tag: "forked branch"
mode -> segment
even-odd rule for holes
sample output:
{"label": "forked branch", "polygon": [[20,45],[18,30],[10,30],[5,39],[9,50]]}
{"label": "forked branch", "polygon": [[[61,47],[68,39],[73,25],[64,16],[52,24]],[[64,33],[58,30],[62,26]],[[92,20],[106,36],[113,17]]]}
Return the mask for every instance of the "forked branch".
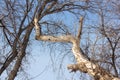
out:
{"label": "forked branch", "polygon": [[36,34],[36,38],[35,36],[36,40],[48,41],[53,42],[69,42],[73,43],[75,39],[73,36],[69,35],[53,36],[47,35],[42,35],[41,28],[41,27],[38,22],[38,17],[36,16],[34,20],[35,30]]}
{"label": "forked branch", "polygon": [[85,73],[87,73],[91,75],[96,79],[94,80],[118,80],[120,79],[116,78],[111,74],[106,72],[106,70],[105,70],[98,65],[93,63],[85,58],[80,50],[80,45],[79,45],[81,37],[83,24],[83,17],[80,18],[80,26],[78,31],[78,35],[75,37],[71,35],[64,35],[58,36],[44,35],[40,34],[40,25],[39,27],[37,16],[34,20],[35,24],[34,22],[35,26],[36,34],[36,39],[39,40],[53,42],[63,42],[72,43],[73,47],[72,45],[72,49],[73,55],[74,55],[76,60],[76,64],[68,65],[68,69],[71,69],[71,71],[76,72],[77,70],[81,71]]}

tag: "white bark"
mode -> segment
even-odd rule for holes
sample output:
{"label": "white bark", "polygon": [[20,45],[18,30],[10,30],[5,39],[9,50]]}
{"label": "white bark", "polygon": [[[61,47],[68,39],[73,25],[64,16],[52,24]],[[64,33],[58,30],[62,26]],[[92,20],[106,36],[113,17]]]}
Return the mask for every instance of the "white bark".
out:
{"label": "white bark", "polygon": [[35,22],[36,38],[38,40],[46,41],[55,42],[68,42],[73,44],[72,49],[73,54],[75,57],[77,63],[76,64],[72,64],[68,65],[68,69],[70,69],[75,72],[78,70],[83,72],[86,73],[90,74],[91,75],[96,79],[94,80],[120,80],[120,79],[116,78],[111,74],[109,73],[98,65],[99,64],[95,64],[91,62],[83,56],[81,51],[80,50],[80,45],[79,47],[80,42],[82,25],[83,20],[81,17],[81,23],[79,31],[78,29],[78,33],[77,37],[75,37],[71,35],[56,36],[42,35],[41,35],[39,31],[40,31],[40,26],[38,25],[38,21],[35,17],[34,23]]}

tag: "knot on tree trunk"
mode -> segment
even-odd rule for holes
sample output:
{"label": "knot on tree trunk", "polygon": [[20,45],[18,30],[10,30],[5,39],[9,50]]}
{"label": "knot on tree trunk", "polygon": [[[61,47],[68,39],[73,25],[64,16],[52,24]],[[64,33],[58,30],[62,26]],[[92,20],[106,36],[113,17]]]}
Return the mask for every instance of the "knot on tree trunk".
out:
{"label": "knot on tree trunk", "polygon": [[82,64],[83,63],[78,64],[80,63],[76,64],[70,64],[66,67],[69,69],[71,69],[71,72],[81,71],[85,73],[87,73],[87,67],[85,67],[84,63]]}
{"label": "knot on tree trunk", "polygon": [[37,40],[39,40],[40,36],[36,35],[35,38]]}

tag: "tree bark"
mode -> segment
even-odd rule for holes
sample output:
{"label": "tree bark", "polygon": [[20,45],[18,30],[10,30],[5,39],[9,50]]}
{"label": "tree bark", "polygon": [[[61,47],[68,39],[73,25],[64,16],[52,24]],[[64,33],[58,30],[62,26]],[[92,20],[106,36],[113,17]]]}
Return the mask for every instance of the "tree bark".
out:
{"label": "tree bark", "polygon": [[8,80],[14,80],[17,74],[22,63],[22,61],[25,55],[26,55],[26,51],[27,45],[28,44],[30,35],[34,25],[31,23],[30,26],[29,24],[26,32],[26,36],[25,34],[24,38],[21,48],[20,46],[21,50],[18,54],[18,56],[15,64],[12,71],[10,72]]}
{"label": "tree bark", "polygon": [[95,64],[90,61],[82,55],[82,53],[80,49],[80,41],[82,30],[83,18],[80,19],[80,22],[81,24],[78,31],[78,35],[75,37],[71,35],[55,36],[44,35],[40,34],[41,33],[37,31],[41,31],[40,28],[41,30],[41,26],[38,25],[38,18],[36,17],[35,16],[34,23],[35,21],[34,25],[35,23],[36,37],[35,36],[36,40],[48,41],[53,42],[65,42],[72,43],[73,47],[72,45],[72,50],[73,54],[75,57],[77,63],[76,64],[72,64],[68,65],[68,69],[71,69],[72,72],[81,71],[85,73],[87,73],[94,77],[95,80],[120,80],[120,79],[119,79],[115,77],[110,73],[109,73],[104,69],[97,64]]}

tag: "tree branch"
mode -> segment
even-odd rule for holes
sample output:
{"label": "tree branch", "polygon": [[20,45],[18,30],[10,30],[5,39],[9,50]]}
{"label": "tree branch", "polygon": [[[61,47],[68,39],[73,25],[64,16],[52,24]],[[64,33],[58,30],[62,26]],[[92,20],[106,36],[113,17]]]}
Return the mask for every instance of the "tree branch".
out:
{"label": "tree branch", "polygon": [[81,39],[82,31],[83,23],[83,19],[85,18],[81,17],[80,19],[80,23],[77,36],[78,39]]}
{"label": "tree branch", "polygon": [[40,28],[39,30],[40,26],[38,24],[38,20],[37,16],[34,20],[35,24],[34,22],[35,25],[36,37],[37,40],[47,41],[54,42],[69,42],[73,44],[72,49],[73,54],[75,57],[77,64],[68,65],[68,69],[70,69],[75,72],[78,70],[83,72],[86,73],[87,73],[91,75],[96,79],[94,80],[108,80],[106,79],[111,80],[119,80],[119,79],[114,77],[113,75],[109,73],[98,65],[99,64],[95,64],[91,62],[83,56],[83,55],[80,49],[79,41],[81,37],[82,27],[83,22],[83,18],[84,17],[80,18],[80,26],[77,37],[76,39],[74,36],[70,35],[56,36],[44,35],[40,34]]}
{"label": "tree branch", "polygon": [[31,32],[33,28],[32,26],[34,25],[29,25],[27,29],[26,34],[24,37],[24,39],[22,43],[22,44],[21,48],[20,46],[21,50],[18,54],[18,56],[15,64],[12,71],[11,71],[9,75],[9,79],[7,80],[14,80],[17,74],[22,63],[22,61],[25,55],[26,55],[26,51],[24,50],[26,50],[29,39]]}
{"label": "tree branch", "polygon": [[40,36],[41,34],[41,27],[38,23],[38,15],[36,15],[34,19],[35,30],[36,32],[36,37]]}

